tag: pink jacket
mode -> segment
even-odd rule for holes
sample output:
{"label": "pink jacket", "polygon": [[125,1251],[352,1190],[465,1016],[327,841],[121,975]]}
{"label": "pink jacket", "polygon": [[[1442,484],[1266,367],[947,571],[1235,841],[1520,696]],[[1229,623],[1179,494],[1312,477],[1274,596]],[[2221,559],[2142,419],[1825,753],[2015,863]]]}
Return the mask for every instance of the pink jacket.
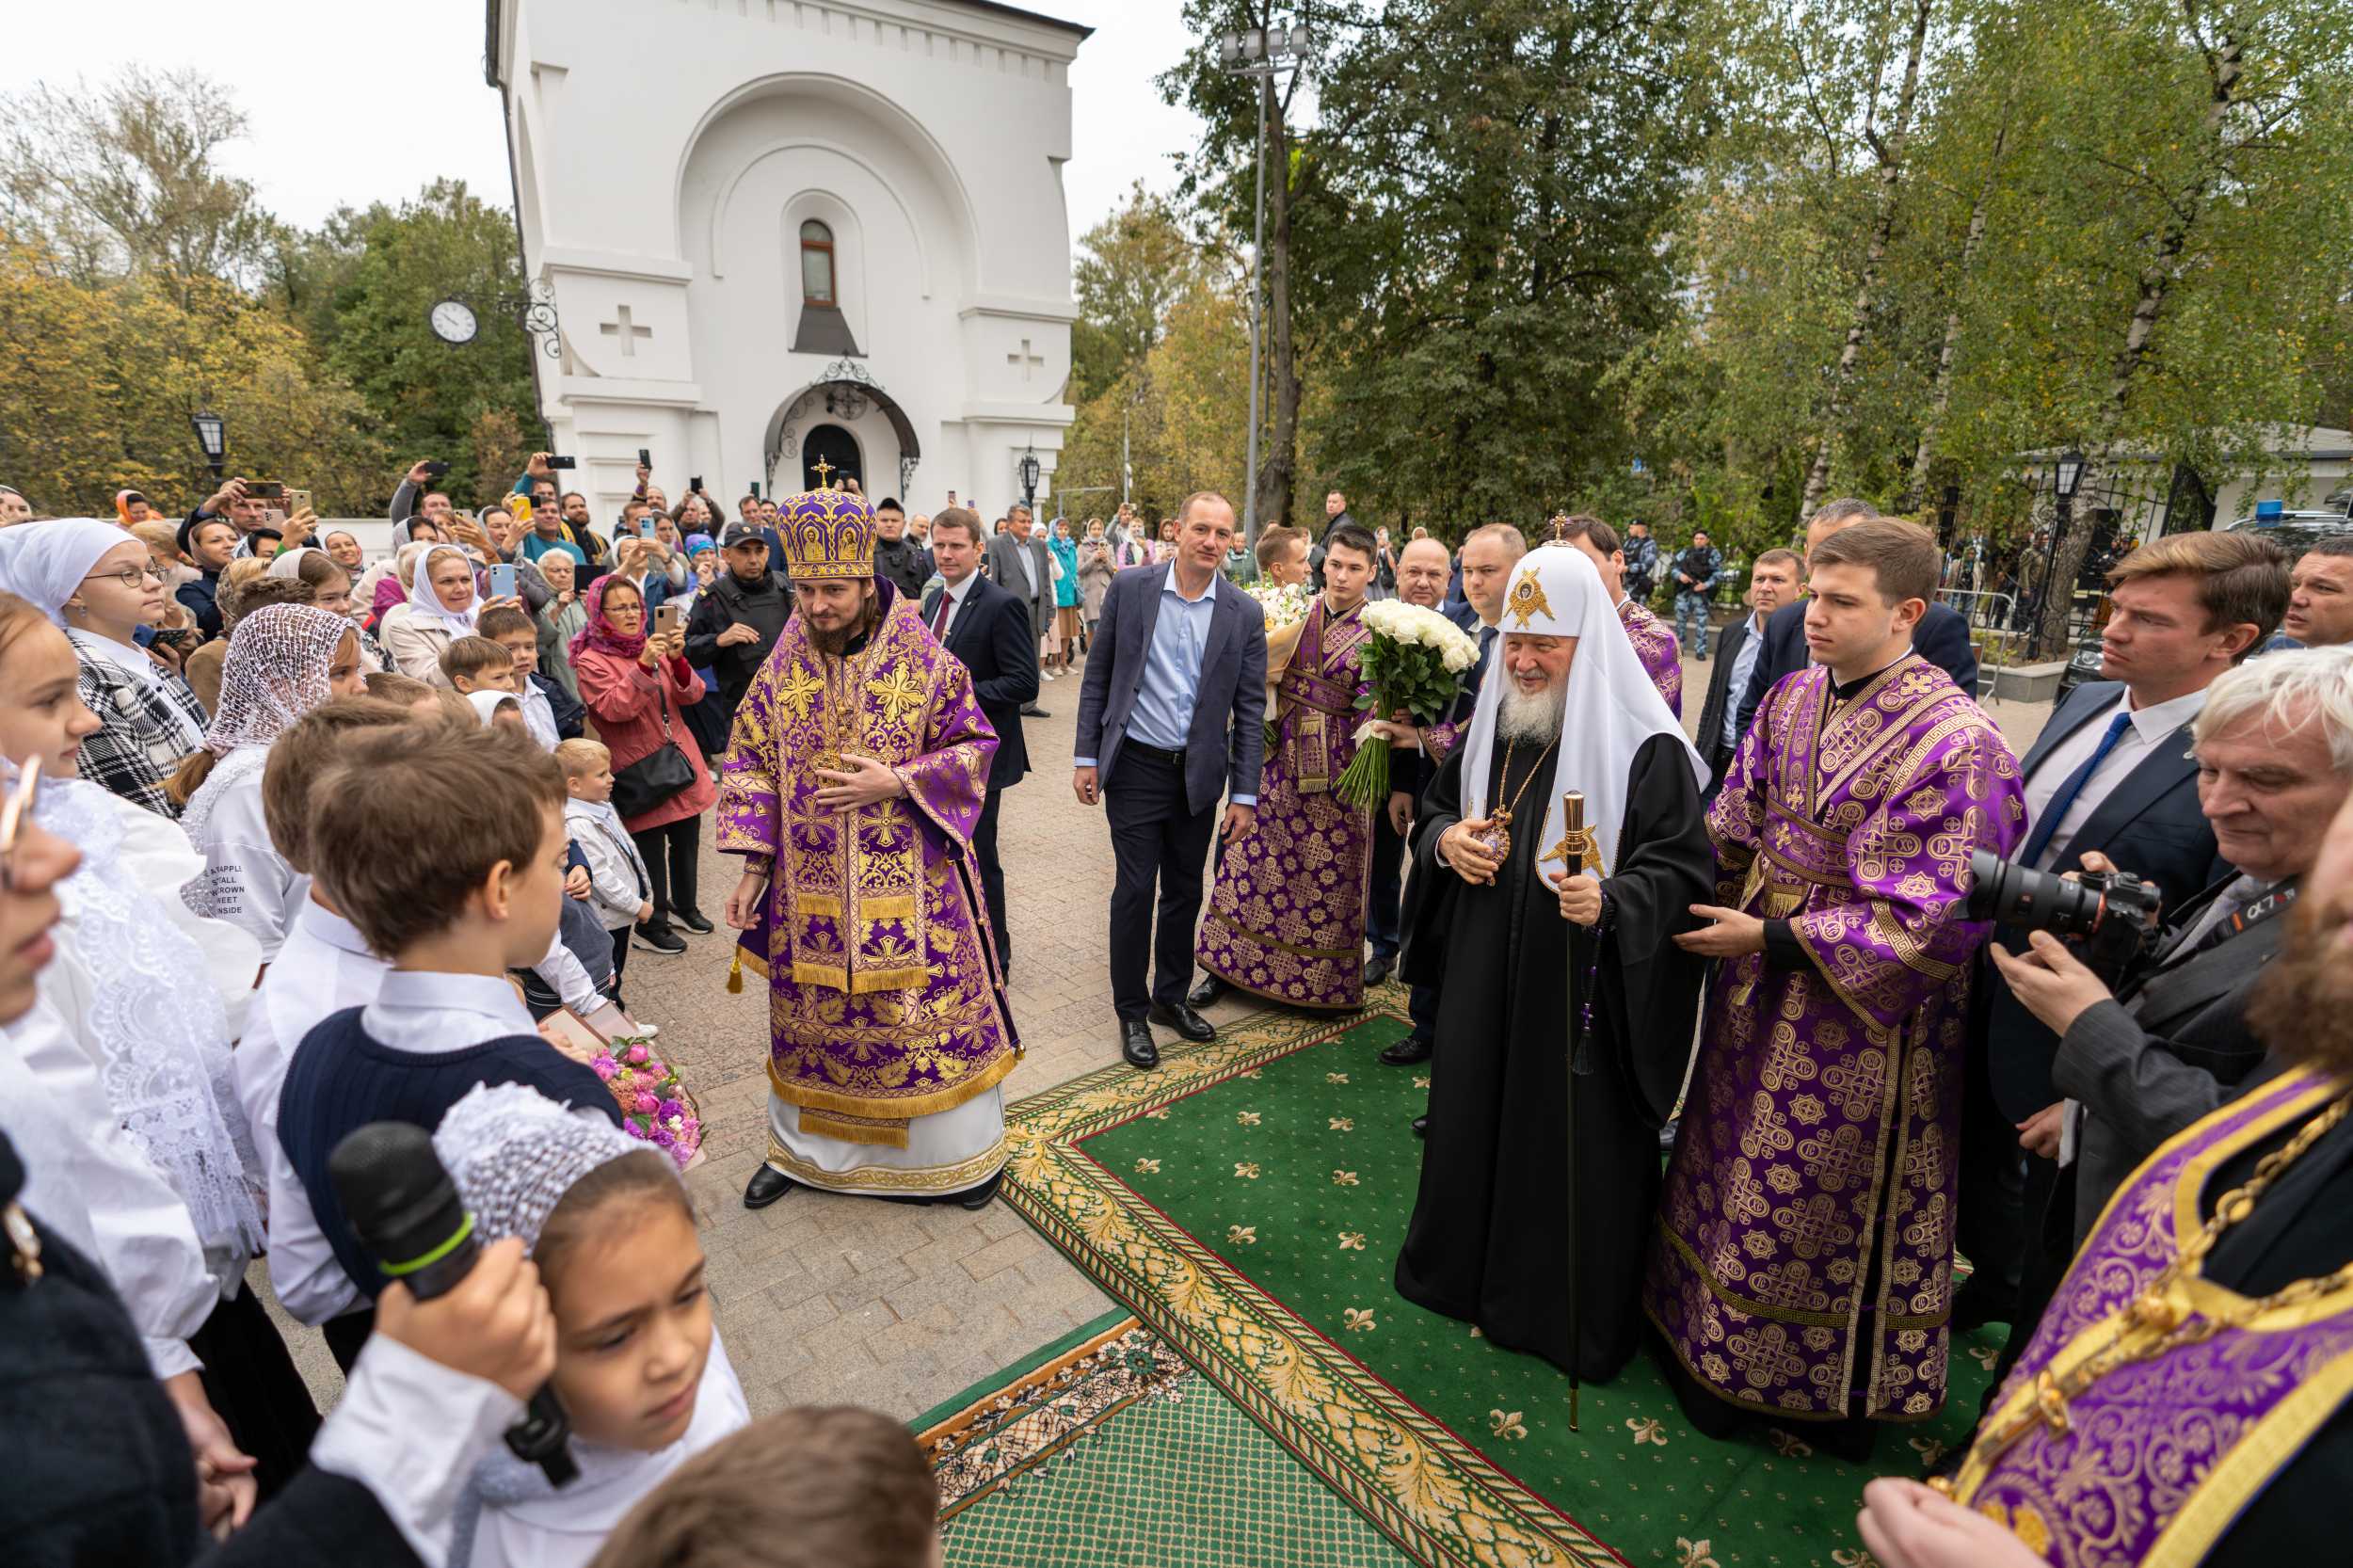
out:
{"label": "pink jacket", "polygon": [[702,753],[682,712],[704,696],[706,685],[681,657],[664,661],[660,677],[639,664],[596,648],[584,648],[571,661],[580,695],[600,739],[611,752],[615,773],[656,751],[664,740],[664,712],[668,712],[669,737],[693,766],[695,782],[668,802],[622,824],[631,833],[700,815],[714,803],[716,792]]}

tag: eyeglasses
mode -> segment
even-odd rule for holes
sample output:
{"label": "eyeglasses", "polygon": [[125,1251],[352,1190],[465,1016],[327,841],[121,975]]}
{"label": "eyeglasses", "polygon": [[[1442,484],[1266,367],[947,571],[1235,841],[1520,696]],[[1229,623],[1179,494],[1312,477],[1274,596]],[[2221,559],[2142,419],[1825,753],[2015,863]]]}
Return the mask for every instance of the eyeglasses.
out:
{"label": "eyeglasses", "polygon": [[0,802],[0,891],[14,892],[18,883],[19,839],[21,826],[31,815],[38,797],[40,760],[35,756],[19,764],[17,780]]}
{"label": "eyeglasses", "polygon": [[165,580],[163,572],[151,563],[144,567],[127,567],[118,571],[105,573],[91,573],[85,577],[84,582],[111,581],[118,583],[127,589],[136,590],[150,579],[159,584]]}

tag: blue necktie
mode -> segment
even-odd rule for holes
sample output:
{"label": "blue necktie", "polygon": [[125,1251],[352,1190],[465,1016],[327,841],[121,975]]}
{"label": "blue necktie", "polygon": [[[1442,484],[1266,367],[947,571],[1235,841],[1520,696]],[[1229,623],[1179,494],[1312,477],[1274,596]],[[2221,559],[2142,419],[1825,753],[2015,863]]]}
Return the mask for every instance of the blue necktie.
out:
{"label": "blue necktie", "polygon": [[2038,865],[2058,824],[2097,769],[2116,746],[2131,722],[2129,706],[2120,707],[2095,750],[2086,761],[2063,780],[2030,836],[2019,863],[2031,867]]}

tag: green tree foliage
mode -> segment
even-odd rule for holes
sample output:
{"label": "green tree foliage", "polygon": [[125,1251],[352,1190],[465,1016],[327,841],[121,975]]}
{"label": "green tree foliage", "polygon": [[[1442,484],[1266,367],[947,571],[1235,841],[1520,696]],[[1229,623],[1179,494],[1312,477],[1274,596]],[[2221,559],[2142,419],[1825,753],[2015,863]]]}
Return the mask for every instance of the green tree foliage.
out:
{"label": "green tree foliage", "polygon": [[1114,382],[1082,407],[1065,440],[1057,478],[1064,492],[1083,487],[1108,487],[1107,492],[1086,494],[1077,506],[1078,515],[1108,515],[1121,493],[1123,435],[1132,466],[1132,497],[1141,514],[1154,519],[1171,516],[1185,495],[1207,488],[1239,499],[1246,462],[1247,355],[1238,347],[1246,333],[1245,305],[1227,291],[1199,277],[1168,307],[1161,319],[1157,343]]}
{"label": "green tree foliage", "polygon": [[1081,402],[1120,379],[1140,363],[1159,342],[1169,307],[1201,279],[1203,270],[1171,200],[1148,192],[1138,181],[1123,205],[1082,235],[1074,266],[1074,293],[1080,315],[1073,329],[1074,379],[1070,401]]}

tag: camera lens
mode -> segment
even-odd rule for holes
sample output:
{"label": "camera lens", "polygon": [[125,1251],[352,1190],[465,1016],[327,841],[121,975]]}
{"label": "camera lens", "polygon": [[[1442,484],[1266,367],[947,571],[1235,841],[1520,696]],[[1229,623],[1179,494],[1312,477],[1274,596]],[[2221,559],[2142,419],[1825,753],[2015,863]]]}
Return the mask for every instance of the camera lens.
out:
{"label": "camera lens", "polygon": [[1989,850],[1977,849],[1971,855],[1972,884],[1965,909],[1971,920],[2047,931],[2061,936],[2089,936],[2099,927],[2105,904],[2098,888],[1999,857]]}

